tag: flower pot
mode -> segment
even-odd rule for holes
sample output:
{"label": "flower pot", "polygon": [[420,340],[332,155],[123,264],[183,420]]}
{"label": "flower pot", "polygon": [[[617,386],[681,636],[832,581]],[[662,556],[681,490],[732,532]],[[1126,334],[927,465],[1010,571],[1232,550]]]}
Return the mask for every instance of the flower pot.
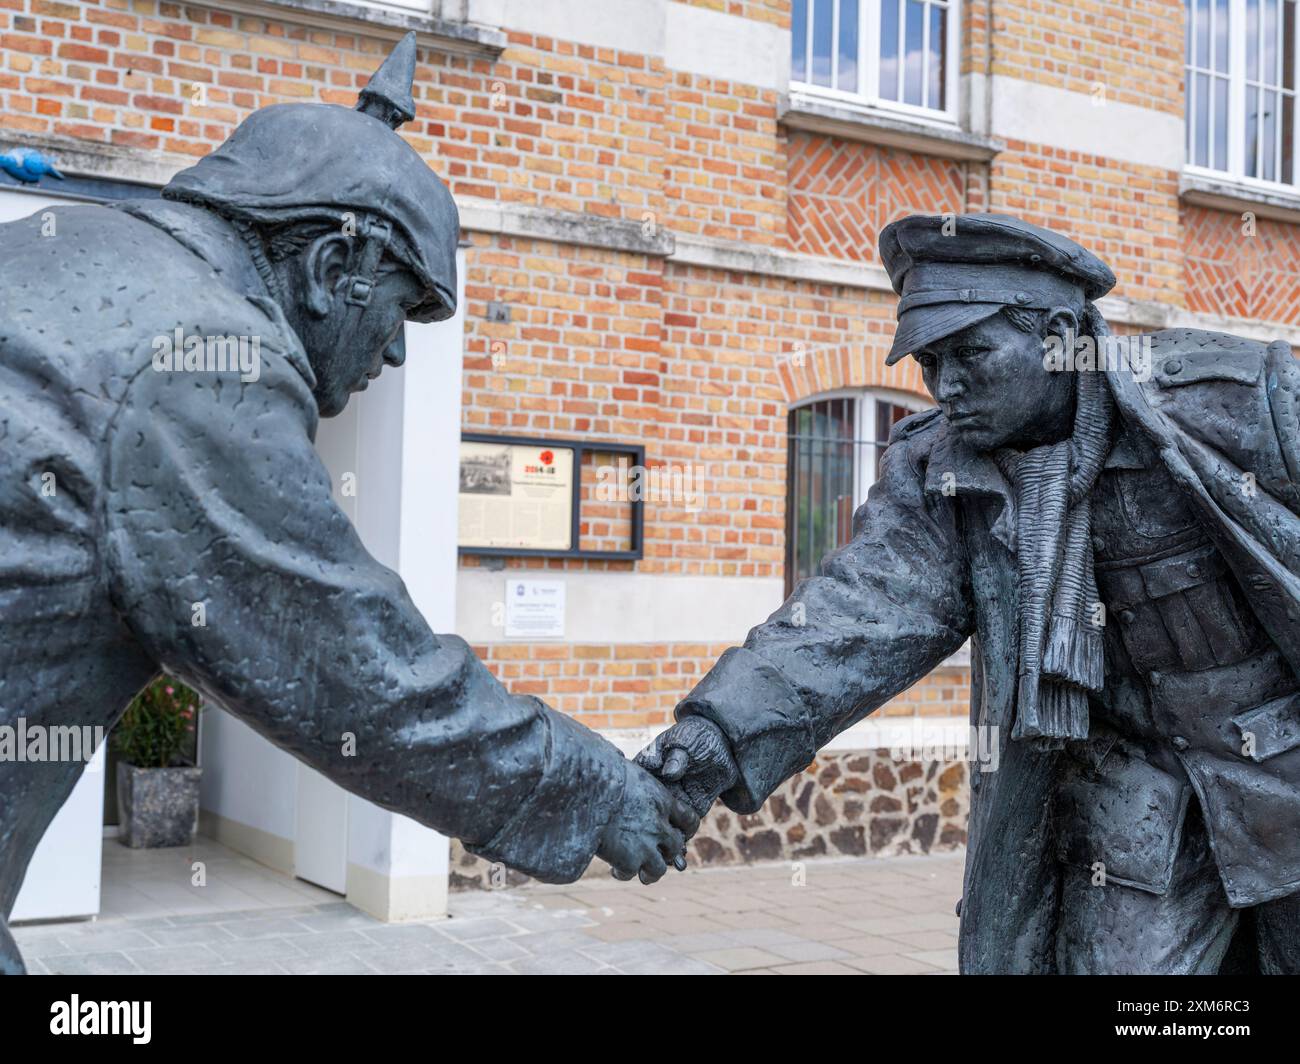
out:
{"label": "flower pot", "polygon": [[131,848],[157,848],[189,845],[197,827],[201,768],[194,767],[142,768],[123,762],[118,762],[116,781],[120,828],[119,841]]}

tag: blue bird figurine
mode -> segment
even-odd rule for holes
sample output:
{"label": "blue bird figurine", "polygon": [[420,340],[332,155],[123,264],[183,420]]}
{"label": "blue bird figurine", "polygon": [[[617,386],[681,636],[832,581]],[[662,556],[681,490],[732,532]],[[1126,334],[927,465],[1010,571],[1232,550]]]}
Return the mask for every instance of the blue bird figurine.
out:
{"label": "blue bird figurine", "polygon": [[63,176],[54,165],[51,160],[40,152],[29,148],[17,147],[0,154],[0,169],[22,183],[36,183],[46,174],[62,180]]}

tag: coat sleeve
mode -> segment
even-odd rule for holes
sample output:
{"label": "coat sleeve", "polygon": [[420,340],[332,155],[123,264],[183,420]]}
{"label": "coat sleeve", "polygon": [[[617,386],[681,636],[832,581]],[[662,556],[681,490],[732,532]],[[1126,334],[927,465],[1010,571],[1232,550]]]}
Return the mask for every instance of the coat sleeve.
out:
{"label": "coat sleeve", "polygon": [[109,442],[107,538],[114,601],[127,625],[160,665],[203,691],[258,732],[350,791],[465,842],[471,851],[547,881],[569,882],[583,873],[622,797],[626,760],[611,743],[533,698],[509,695],[460,638],[433,634],[397,575],[371,558],[332,496],[331,482],[311,443],[317,412],[302,371],[264,345],[258,382],[207,373],[138,373],[121,404]]}
{"label": "coat sleeve", "polygon": [[741,775],[739,783],[721,797],[735,812],[754,812],[782,781],[807,766],[820,746],[912,684],[960,647],[973,628],[967,569],[956,528],[955,508],[949,500],[927,497],[924,488],[925,437],[930,433],[924,428],[885,449],[881,475],[855,517],[853,540],[823,561],[822,574],[802,582],[782,607],[749,634],[742,648],[731,648],[678,707],[677,716],[699,715],[714,721],[729,738]]}

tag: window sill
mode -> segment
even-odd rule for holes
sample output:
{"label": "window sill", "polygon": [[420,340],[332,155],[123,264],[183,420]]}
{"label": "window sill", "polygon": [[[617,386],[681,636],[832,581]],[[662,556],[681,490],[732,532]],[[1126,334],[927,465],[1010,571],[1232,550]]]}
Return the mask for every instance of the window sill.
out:
{"label": "window sill", "polygon": [[495,58],[506,48],[506,36],[501,30],[473,23],[437,17],[411,9],[380,7],[339,0],[195,0],[195,4],[228,13],[249,14],[264,18],[278,18],[297,23],[329,29],[357,32],[357,22],[366,23],[380,31],[375,35],[394,36],[415,30],[421,45],[445,53]]}
{"label": "window sill", "polygon": [[959,127],[876,110],[860,109],[841,102],[798,91],[782,96],[778,110],[778,121],[788,128],[818,133],[951,159],[987,161],[993,158],[1004,146],[1000,140],[967,132]]}
{"label": "window sill", "polygon": [[1245,182],[1228,175],[1209,175],[1196,171],[1183,170],[1179,183],[1179,195],[1182,202],[1191,205],[1235,212],[1252,211],[1255,215],[1288,222],[1300,222],[1300,189],[1270,188]]}

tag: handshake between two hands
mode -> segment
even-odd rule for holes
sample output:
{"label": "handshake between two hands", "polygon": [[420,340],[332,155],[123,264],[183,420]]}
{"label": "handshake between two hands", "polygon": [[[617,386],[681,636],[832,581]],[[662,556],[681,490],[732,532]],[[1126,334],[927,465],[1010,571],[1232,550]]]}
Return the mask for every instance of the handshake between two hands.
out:
{"label": "handshake between two hands", "polygon": [[701,717],[688,717],[663,733],[626,766],[626,781],[622,804],[604,833],[596,854],[611,865],[614,878],[628,881],[637,875],[644,884],[653,883],[666,873],[669,863],[682,871],[686,868],[685,847],[716,798],[734,784],[740,775],[727,739],[716,725]]}

